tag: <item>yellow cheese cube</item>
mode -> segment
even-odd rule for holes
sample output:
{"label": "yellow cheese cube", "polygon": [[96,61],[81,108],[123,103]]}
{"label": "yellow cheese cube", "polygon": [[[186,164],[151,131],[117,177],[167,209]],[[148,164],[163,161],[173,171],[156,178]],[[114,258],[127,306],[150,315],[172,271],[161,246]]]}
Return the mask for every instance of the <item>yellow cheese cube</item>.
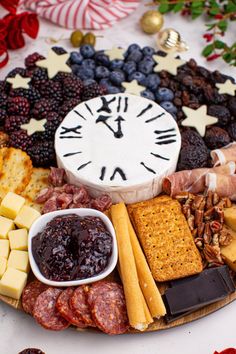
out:
{"label": "yellow cheese cube", "polygon": [[10,255],[8,261],[8,267],[14,268],[24,272],[28,273],[30,268],[29,263],[29,261],[28,252],[25,251],[13,250],[10,253]]}
{"label": "yellow cheese cube", "polygon": [[19,300],[20,298],[23,290],[26,284],[27,280],[27,275],[26,273],[13,268],[8,267],[0,281],[0,294]]}
{"label": "yellow cheese cube", "polygon": [[15,219],[15,218],[25,203],[25,198],[24,198],[21,196],[11,192],[8,192],[6,196],[3,199],[0,206],[0,215],[7,217],[11,219]]}
{"label": "yellow cheese cube", "polygon": [[6,270],[7,266],[7,262],[6,258],[0,256],[0,279],[1,279]]}
{"label": "yellow cheese cube", "polygon": [[227,246],[222,246],[221,249],[221,253],[223,257],[224,255],[225,261],[228,265],[233,271],[236,271],[236,232],[229,230],[233,238],[232,242]]}
{"label": "yellow cheese cube", "polygon": [[0,239],[7,239],[9,231],[13,230],[15,227],[15,226],[12,220],[9,219],[2,216],[0,216]]}
{"label": "yellow cheese cube", "polygon": [[20,228],[25,228],[30,229],[31,226],[35,220],[41,216],[41,214],[35,209],[24,205],[16,217],[14,221],[16,225]]}
{"label": "yellow cheese cube", "polygon": [[7,259],[9,255],[10,249],[9,240],[1,239],[0,240],[0,256],[5,258]]}
{"label": "yellow cheese cube", "polygon": [[16,250],[27,251],[28,249],[28,233],[26,229],[16,229],[18,230],[14,230],[10,231],[8,235],[10,243],[10,247],[12,250]]}
{"label": "yellow cheese cube", "polygon": [[232,206],[234,207],[224,209],[224,220],[225,224],[231,228],[232,230],[236,231],[236,206]]}

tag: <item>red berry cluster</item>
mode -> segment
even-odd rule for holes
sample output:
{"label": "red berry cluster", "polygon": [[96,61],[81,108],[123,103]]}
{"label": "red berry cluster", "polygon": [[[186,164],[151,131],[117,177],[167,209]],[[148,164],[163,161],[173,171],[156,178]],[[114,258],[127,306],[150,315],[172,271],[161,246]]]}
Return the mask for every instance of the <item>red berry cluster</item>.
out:
{"label": "red berry cluster", "polygon": [[7,64],[9,57],[8,53],[8,49],[18,49],[24,47],[25,43],[24,34],[26,34],[30,37],[34,39],[37,37],[39,26],[37,15],[32,13],[24,12],[17,14],[17,9],[19,0],[0,0],[0,6],[3,6],[9,13],[0,20],[0,57],[2,58],[0,62],[0,69]]}

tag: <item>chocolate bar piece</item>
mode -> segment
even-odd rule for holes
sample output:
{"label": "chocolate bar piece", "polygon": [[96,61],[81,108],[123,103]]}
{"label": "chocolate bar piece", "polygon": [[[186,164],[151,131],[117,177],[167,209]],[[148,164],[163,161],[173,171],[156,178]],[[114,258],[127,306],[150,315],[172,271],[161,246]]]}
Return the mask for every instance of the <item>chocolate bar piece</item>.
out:
{"label": "chocolate bar piece", "polygon": [[208,269],[199,274],[199,275],[171,282],[172,287],[165,291],[164,300],[167,305],[168,313],[170,315],[175,315],[184,314],[187,312],[194,311],[200,308],[225,298],[229,294],[236,290],[227,268],[220,267],[218,268]]}

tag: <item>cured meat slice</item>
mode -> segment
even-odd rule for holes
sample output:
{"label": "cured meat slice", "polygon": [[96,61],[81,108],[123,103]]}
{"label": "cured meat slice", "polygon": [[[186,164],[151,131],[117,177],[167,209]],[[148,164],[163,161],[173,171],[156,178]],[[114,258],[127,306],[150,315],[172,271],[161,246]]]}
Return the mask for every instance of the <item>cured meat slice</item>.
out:
{"label": "cured meat slice", "polygon": [[95,283],[93,283],[90,287],[86,287],[85,289],[87,300],[88,305],[92,308],[96,299],[97,296],[106,293],[107,291],[116,290],[117,286],[117,283],[104,280],[105,281],[99,281]]}
{"label": "cured meat slice", "polygon": [[65,178],[65,170],[61,168],[51,167],[50,175],[49,175],[48,179],[49,183],[50,183],[55,187],[60,187],[64,184]]}
{"label": "cured meat slice", "polygon": [[112,203],[111,197],[108,195],[104,194],[91,201],[91,207],[103,212],[111,207]]}
{"label": "cured meat slice", "polygon": [[70,304],[71,308],[75,311],[76,315],[81,318],[87,326],[91,326],[93,327],[95,326],[94,322],[92,318],[90,309],[87,303],[86,296],[85,288],[84,286],[80,286],[75,289],[75,290],[70,300]]}
{"label": "cured meat slice", "polygon": [[33,311],[33,315],[35,319],[40,325],[46,329],[51,330],[59,331],[65,329],[69,326],[69,322],[64,318],[60,314],[56,308],[56,302],[59,295],[61,294],[62,290],[55,288],[49,288],[41,293],[37,298]]}
{"label": "cured meat slice", "polygon": [[63,317],[69,322],[74,325],[80,328],[84,328],[88,326],[84,323],[84,322],[81,317],[77,316],[75,312],[73,312],[70,306],[69,301],[74,292],[74,288],[68,288],[64,290],[63,290],[59,296],[56,303],[56,307],[59,312],[61,315]]}
{"label": "cured meat slice", "polygon": [[42,283],[37,280],[30,282],[24,289],[22,295],[22,306],[25,312],[31,314],[32,316],[33,312],[34,306],[36,302],[37,297],[48,288],[48,286]]}
{"label": "cured meat slice", "polygon": [[91,310],[93,319],[98,328],[104,332],[111,335],[116,334],[121,334],[126,332],[129,326],[125,300],[124,293],[121,285],[116,284],[113,289],[102,294],[99,294],[95,299],[93,306]]}
{"label": "cured meat slice", "polygon": [[49,187],[42,189],[38,194],[35,200],[35,202],[41,204],[41,203],[45,203],[52,195],[53,191],[53,188],[52,187]]}

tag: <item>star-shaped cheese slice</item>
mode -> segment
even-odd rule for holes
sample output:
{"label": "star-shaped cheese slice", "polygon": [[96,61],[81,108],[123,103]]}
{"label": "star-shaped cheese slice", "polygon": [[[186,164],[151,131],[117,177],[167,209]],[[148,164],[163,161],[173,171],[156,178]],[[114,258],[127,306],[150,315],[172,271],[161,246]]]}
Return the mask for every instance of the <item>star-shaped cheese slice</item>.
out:
{"label": "star-shaped cheese slice", "polygon": [[33,118],[31,118],[29,122],[27,124],[23,124],[21,125],[21,129],[26,130],[29,136],[35,133],[36,132],[44,132],[45,130],[44,124],[45,125],[47,120],[45,119],[37,120]]}
{"label": "star-shaped cheese slice", "polygon": [[124,58],[124,56],[125,50],[121,48],[113,47],[112,49],[108,50],[105,51],[105,53],[109,58],[110,60],[119,59],[123,60]]}
{"label": "star-shaped cheese slice", "polygon": [[36,66],[47,69],[48,75],[48,76],[51,80],[57,73],[62,72],[70,73],[72,71],[71,69],[66,63],[69,58],[69,53],[67,53],[60,55],[56,54],[51,48],[49,52],[47,58],[36,62]]}
{"label": "star-shaped cheese slice", "polygon": [[154,69],[155,72],[159,72],[163,70],[167,71],[168,72],[173,75],[176,75],[177,73],[177,68],[185,64],[185,61],[180,59],[176,58],[175,57],[176,54],[170,53],[164,57],[157,55],[153,55],[153,58],[158,65],[155,66]]}
{"label": "star-shaped cheese slice", "polygon": [[139,94],[147,88],[141,85],[139,85],[137,80],[133,80],[130,82],[123,82],[122,85],[125,89],[125,92],[128,93],[139,96],[141,95]]}
{"label": "star-shaped cheese slice", "polygon": [[182,107],[182,109],[185,114],[187,118],[186,118],[182,121],[182,125],[185,126],[194,127],[203,138],[205,135],[206,127],[210,125],[212,125],[218,122],[218,118],[211,116],[207,114],[207,107],[208,106],[204,105],[195,110],[188,107]]}
{"label": "star-shaped cheese slice", "polygon": [[21,88],[25,89],[29,89],[29,83],[31,80],[31,78],[25,78],[18,74],[16,74],[14,78],[7,78],[6,81],[11,84],[13,89]]}
{"label": "star-shaped cheese slice", "polygon": [[236,84],[233,84],[229,79],[224,82],[226,83],[217,83],[216,86],[219,90],[219,93],[222,94],[226,94],[230,95],[235,96],[236,90]]}

